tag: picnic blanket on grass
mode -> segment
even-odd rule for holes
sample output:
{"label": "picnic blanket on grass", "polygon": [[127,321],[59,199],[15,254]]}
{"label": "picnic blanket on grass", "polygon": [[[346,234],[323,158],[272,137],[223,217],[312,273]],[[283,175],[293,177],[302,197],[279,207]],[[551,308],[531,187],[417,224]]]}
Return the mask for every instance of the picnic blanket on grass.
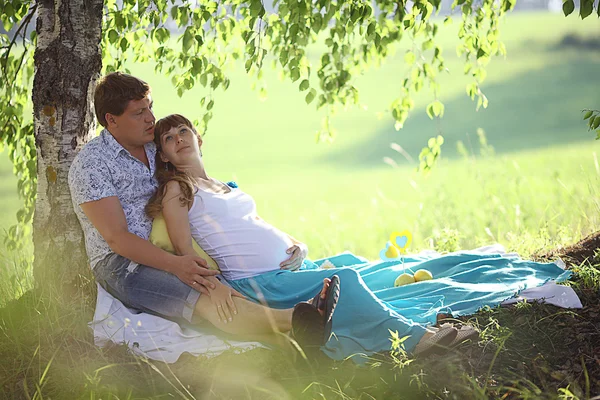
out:
{"label": "picnic blanket on grass", "polygon": [[[555,283],[566,281],[571,274],[560,260],[553,263],[539,263],[523,260],[516,254],[507,254],[499,244],[471,250],[441,255],[437,252],[427,251],[414,255],[408,255],[401,261],[370,261],[350,253],[344,253],[314,261],[306,261],[302,268],[313,269],[330,264],[336,267],[350,267],[356,270],[370,290],[387,305],[413,321],[428,325],[435,324],[437,313],[444,312],[456,316],[472,314],[484,306],[493,306],[523,300],[534,300],[545,301],[564,308],[581,308],[581,303],[572,288]],[[195,355],[216,356],[227,350],[241,351],[264,346],[257,342],[245,342],[233,340],[210,326],[191,326],[183,325],[152,315],[127,308],[98,285],[98,295],[95,315],[90,325],[94,332],[95,343],[100,347],[110,343],[125,344],[136,354],[156,360],[173,363],[185,352]],[[433,273],[434,279],[394,288],[394,279],[403,272],[413,272],[419,269],[427,269]],[[328,346],[334,346],[335,334]]]}

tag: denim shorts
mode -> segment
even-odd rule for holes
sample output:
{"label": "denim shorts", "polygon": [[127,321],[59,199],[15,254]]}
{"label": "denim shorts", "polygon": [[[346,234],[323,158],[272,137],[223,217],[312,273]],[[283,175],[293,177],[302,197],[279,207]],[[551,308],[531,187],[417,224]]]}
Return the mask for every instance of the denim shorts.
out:
{"label": "denim shorts", "polygon": [[93,272],[98,283],[108,292],[128,307],[177,321],[185,320],[191,323],[195,305],[201,293],[184,283],[176,276],[168,272],[136,263],[112,252],[94,266]]}

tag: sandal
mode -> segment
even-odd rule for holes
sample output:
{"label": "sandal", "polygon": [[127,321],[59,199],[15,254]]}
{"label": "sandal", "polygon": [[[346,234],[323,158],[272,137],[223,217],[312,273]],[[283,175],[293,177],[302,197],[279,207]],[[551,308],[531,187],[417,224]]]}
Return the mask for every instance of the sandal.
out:
{"label": "sandal", "polygon": [[[310,301],[296,304],[292,316],[292,328],[291,335],[305,351],[309,349],[317,350],[327,342],[331,336],[332,326],[332,318],[339,298],[340,288],[340,278],[335,274],[331,279],[324,299],[320,298],[321,291]],[[323,312],[322,316],[319,311]]]}
{"label": "sandal", "polygon": [[441,326],[434,335],[427,339],[418,343],[413,352],[414,355],[422,357],[436,353],[438,354],[447,350],[454,341],[458,334],[458,329],[448,324],[449,326]]}
{"label": "sandal", "polygon": [[295,304],[292,315],[292,328],[290,334],[295,340],[305,353],[319,349],[323,344],[324,329],[323,318],[316,308],[312,304],[305,302]]}
{"label": "sandal", "polygon": [[[455,347],[464,342],[468,340],[477,340],[479,337],[479,332],[473,327],[469,325],[462,325],[458,330],[457,336],[455,338],[449,346],[451,348]],[[447,325],[451,325],[449,324],[444,324],[441,326]]]}

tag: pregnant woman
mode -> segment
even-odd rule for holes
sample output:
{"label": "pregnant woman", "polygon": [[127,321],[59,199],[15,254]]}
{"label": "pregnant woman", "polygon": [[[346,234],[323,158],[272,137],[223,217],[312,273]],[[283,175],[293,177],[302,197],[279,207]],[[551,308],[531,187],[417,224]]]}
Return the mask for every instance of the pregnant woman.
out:
{"label": "pregnant woman", "polygon": [[468,326],[458,329],[452,326],[435,329],[412,321],[377,298],[353,268],[314,269],[300,268],[308,252],[307,246],[261,219],[257,214],[255,201],[240,189],[218,181],[207,174],[201,152],[202,140],[188,119],[175,113],[156,122],[154,134],[158,152],[156,174],[159,185],[156,195],[149,202],[147,211],[153,217],[162,211],[171,241],[178,254],[194,254],[192,237],[217,264],[223,276],[234,289],[253,300],[275,308],[288,308],[319,291],[324,281],[339,278],[341,288],[333,322],[333,333],[325,345],[325,351],[331,358],[340,359],[359,353],[371,353],[391,350],[390,331],[397,331],[400,337],[407,337],[404,343],[406,350],[415,354],[425,354],[449,347],[476,335],[476,331]]}

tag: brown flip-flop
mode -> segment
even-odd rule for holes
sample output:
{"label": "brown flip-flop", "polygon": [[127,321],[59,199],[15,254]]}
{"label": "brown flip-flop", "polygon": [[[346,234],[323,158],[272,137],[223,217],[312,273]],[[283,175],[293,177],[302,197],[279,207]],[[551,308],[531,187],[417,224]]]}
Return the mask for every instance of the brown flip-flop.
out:
{"label": "brown flip-flop", "polygon": [[418,343],[413,352],[414,356],[424,357],[433,354],[438,354],[448,350],[458,334],[458,329],[452,326],[444,326],[439,328],[437,332],[432,336],[424,341]]}

